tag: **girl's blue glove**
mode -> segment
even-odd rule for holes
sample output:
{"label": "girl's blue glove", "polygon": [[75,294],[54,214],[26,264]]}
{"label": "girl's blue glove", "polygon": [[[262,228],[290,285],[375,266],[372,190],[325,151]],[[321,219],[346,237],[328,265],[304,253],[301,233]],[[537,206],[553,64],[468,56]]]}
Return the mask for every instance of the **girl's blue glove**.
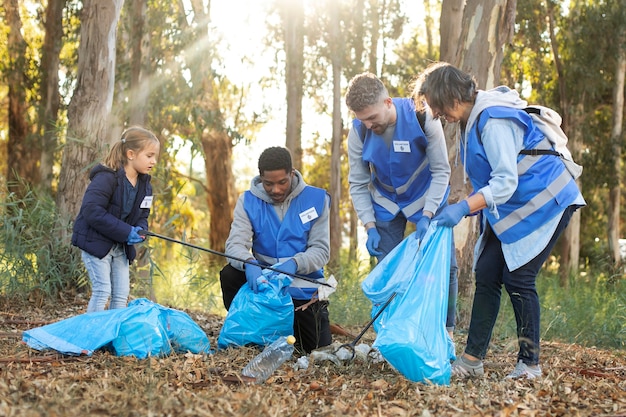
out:
{"label": "girl's blue glove", "polygon": [[367,237],[366,247],[368,251],[371,256],[378,256],[383,253],[377,250],[381,239],[381,237],[379,233],[375,227],[373,227],[367,230],[368,238]]}
{"label": "girl's blue glove", "polygon": [[457,225],[462,218],[470,214],[470,210],[469,205],[466,200],[462,200],[461,202],[444,207],[440,213],[433,218],[433,221],[438,221],[438,225],[446,227],[453,227]]}

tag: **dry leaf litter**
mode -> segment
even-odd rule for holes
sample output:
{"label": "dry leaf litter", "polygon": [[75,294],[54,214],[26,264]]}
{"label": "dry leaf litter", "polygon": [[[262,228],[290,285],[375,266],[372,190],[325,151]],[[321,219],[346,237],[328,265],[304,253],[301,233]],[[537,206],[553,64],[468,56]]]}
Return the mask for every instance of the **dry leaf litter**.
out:
{"label": "dry leaf litter", "polygon": [[[361,329],[350,329],[347,335],[334,335],[335,345],[307,356],[298,355],[284,364],[263,384],[246,381],[240,375],[241,370],[259,350],[247,347],[217,351],[210,355],[181,354],[140,360],[130,357],[118,357],[105,351],[97,351],[90,357],[75,357],[33,350],[21,342],[22,331],[83,313],[87,302],[80,294],[74,299],[53,303],[0,300],[0,416],[193,416],[513,416],[626,416],[626,352],[595,349],[554,342],[542,342],[542,364],[545,376],[537,380],[503,380],[504,376],[515,366],[516,343],[491,346],[485,365],[488,375],[482,380],[453,380],[449,386],[438,386],[408,381],[369,349],[376,335],[370,329],[356,347],[355,360],[349,360],[336,348],[343,343],[350,343]],[[205,313],[185,310],[206,333],[215,349],[223,318]]]}

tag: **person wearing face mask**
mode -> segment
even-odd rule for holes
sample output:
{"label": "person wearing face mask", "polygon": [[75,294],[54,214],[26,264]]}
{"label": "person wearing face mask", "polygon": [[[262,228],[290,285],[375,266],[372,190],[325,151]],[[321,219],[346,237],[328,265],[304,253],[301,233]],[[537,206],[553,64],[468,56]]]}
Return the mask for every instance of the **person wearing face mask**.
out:
{"label": "person wearing face mask", "polygon": [[[229,263],[219,272],[224,306],[228,310],[236,294],[243,285],[247,285],[257,293],[257,279],[261,277],[264,266],[270,266],[290,274],[303,275],[313,280],[325,281],[323,269],[330,257],[330,233],[329,224],[330,198],[326,191],[306,184],[301,174],[293,168],[291,155],[288,149],[281,147],[269,147],[262,152],[258,161],[259,175],[252,179],[250,189],[242,194],[237,201],[225,252],[229,257]],[[317,286],[310,281],[294,278],[288,289],[294,304],[294,334],[297,340],[296,347],[308,353],[317,348],[330,345],[332,341],[328,309],[328,301],[316,299]],[[245,263],[236,259],[250,261]]]}
{"label": "person wearing face mask", "polygon": [[[449,192],[450,167],[443,129],[440,121],[427,112],[417,113],[412,98],[391,98],[382,81],[373,74],[366,72],[353,77],[349,83],[345,98],[347,106],[355,117],[348,135],[349,179],[350,193],[354,208],[367,233],[367,251],[380,261],[404,239],[407,222],[414,222],[416,229],[414,237],[421,240],[427,231],[432,217],[446,205]],[[458,289],[456,254],[452,243],[448,309],[446,327],[451,336],[455,325],[456,302]]]}

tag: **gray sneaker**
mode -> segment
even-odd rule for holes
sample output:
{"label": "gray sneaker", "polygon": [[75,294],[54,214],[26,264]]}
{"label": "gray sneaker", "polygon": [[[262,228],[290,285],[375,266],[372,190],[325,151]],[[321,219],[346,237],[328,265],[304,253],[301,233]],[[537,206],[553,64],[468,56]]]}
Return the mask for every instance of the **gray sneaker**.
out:
{"label": "gray sneaker", "polygon": [[483,362],[479,361],[475,364],[471,364],[464,360],[462,355],[452,363],[451,374],[458,378],[480,378],[484,376],[484,371]]}
{"label": "gray sneaker", "polygon": [[521,378],[532,379],[537,378],[542,376],[542,371],[539,365],[533,366],[532,367],[527,365],[520,359],[514,370],[510,374],[505,377],[505,379],[517,379]]}

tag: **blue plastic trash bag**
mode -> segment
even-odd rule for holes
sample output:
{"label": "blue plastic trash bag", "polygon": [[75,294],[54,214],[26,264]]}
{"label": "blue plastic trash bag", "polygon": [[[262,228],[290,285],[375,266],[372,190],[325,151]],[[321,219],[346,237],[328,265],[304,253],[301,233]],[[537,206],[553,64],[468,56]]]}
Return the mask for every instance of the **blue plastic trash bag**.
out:
{"label": "blue plastic trash bag", "polygon": [[288,287],[292,281],[291,277],[265,269],[258,282],[258,293],[254,293],[247,285],[243,285],[236,295],[231,304],[218,338],[218,349],[224,349],[230,346],[243,346],[251,344],[262,346],[267,346],[282,336],[288,336],[293,334],[294,315],[294,307],[292,299],[288,292]]}
{"label": "blue plastic trash bag", "polygon": [[134,356],[138,358],[167,355],[173,352],[210,353],[210,343],[204,331],[184,312],[162,306],[145,299],[138,299],[130,302],[127,308],[101,311],[83,314],[44,326],[24,331],[23,341],[33,348],[39,350],[54,349],[64,354],[83,355],[91,355],[96,350],[102,348],[111,349],[117,356]]}
{"label": "blue plastic trash bag", "polygon": [[[379,309],[391,296],[394,292],[397,293],[396,299],[400,299],[410,281],[411,277],[422,257],[423,251],[419,250],[420,242],[411,236],[411,238],[405,238],[370,272],[361,285],[363,291],[373,304],[371,316],[374,317]],[[389,312],[389,306],[377,319],[373,324],[374,329],[377,333]],[[429,236],[426,234],[423,240]]]}
{"label": "blue plastic trash bag", "polygon": [[[449,385],[451,374],[450,359],[455,358],[454,347],[445,327],[447,312],[452,234],[452,228],[438,227],[433,222],[424,238],[417,254],[418,243],[412,235],[408,237],[398,246],[398,250],[390,252],[381,264],[386,261],[385,271],[377,270],[378,266],[373,270],[374,276],[370,281],[370,276],[363,282],[362,289],[375,305],[372,310],[377,310],[376,304],[382,304],[387,294],[391,295],[395,290],[398,294],[382,314],[376,330],[377,336],[373,345],[393,367],[413,382],[429,382],[440,385]],[[372,299],[368,293],[369,289],[374,289]]]}

